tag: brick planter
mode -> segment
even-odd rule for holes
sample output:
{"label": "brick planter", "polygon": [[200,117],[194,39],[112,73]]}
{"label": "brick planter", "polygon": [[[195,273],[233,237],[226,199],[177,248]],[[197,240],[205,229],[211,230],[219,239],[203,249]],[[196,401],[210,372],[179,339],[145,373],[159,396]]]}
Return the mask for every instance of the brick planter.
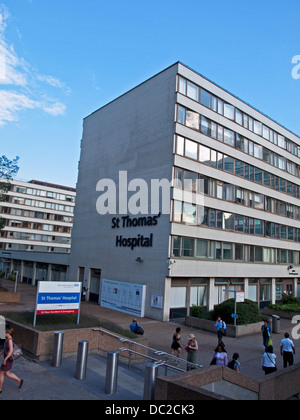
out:
{"label": "brick planter", "polygon": [[20,301],[20,293],[15,293],[7,289],[0,287],[0,303],[19,303]]}
{"label": "brick planter", "polygon": [[[227,336],[236,338],[252,334],[260,333],[261,331],[262,322],[252,324],[239,326],[227,325]],[[215,322],[207,320],[194,317],[187,316],[185,320],[186,327],[187,326],[208,331],[217,333],[216,327],[214,326]]]}
{"label": "brick planter", "polygon": [[[52,358],[54,338],[54,331],[50,332],[41,332],[8,319],[6,320],[15,332],[15,342],[22,347],[23,353],[36,361],[44,361]],[[85,340],[89,342],[89,352],[99,353],[103,352],[105,353],[109,351],[116,350],[121,347],[124,347],[124,343],[120,342],[119,338],[126,338],[116,334],[118,338],[112,337],[109,335],[99,331],[95,331],[91,328],[79,329],[63,330],[64,334],[63,351],[63,356],[66,357],[76,354],[78,350],[78,341]],[[135,341],[148,347],[148,339],[142,338],[139,338]],[[130,349],[142,352],[134,345]],[[121,354],[124,357],[128,357],[128,351]],[[131,355],[131,359],[137,358],[138,356]]]}

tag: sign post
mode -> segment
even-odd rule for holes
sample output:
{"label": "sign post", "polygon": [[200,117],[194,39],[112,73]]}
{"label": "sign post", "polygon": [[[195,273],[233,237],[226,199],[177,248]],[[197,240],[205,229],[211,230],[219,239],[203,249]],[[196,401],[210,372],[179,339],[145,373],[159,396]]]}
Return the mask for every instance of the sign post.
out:
{"label": "sign post", "polygon": [[77,324],[79,324],[80,316],[80,309],[82,282],[39,282],[37,292],[33,326],[34,328],[36,325],[36,321],[37,315],[64,314],[77,314]]}
{"label": "sign post", "polygon": [[234,326],[236,326],[238,317],[237,312],[237,303],[243,303],[245,300],[245,292],[243,291],[228,290],[224,290],[224,292],[230,293],[234,293],[235,297],[235,305],[234,314],[232,314],[232,318],[234,319]]}

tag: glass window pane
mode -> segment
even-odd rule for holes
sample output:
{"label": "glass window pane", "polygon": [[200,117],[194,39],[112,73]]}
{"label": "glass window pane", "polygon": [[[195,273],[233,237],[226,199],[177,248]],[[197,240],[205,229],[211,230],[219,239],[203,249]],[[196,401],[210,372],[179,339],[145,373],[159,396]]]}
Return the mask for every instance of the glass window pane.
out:
{"label": "glass window pane", "polygon": [[177,136],[177,151],[176,149],[177,154],[183,156],[184,154],[184,138],[183,138],[179,136]]}
{"label": "glass window pane", "polygon": [[198,101],[199,94],[199,90],[197,86],[190,82],[187,82],[187,96],[194,100]]}
{"label": "glass window pane", "polygon": [[206,91],[202,89],[201,90],[201,104],[209,108],[210,108],[211,104],[211,95]]}
{"label": "glass window pane", "polygon": [[197,160],[198,156],[198,147],[197,143],[193,142],[189,140],[186,140],[185,145],[185,156],[193,159]]}
{"label": "glass window pane", "polygon": [[199,126],[200,118],[199,114],[188,110],[186,112],[186,126],[190,127],[191,128],[199,130]]}
{"label": "glass window pane", "polygon": [[185,108],[184,108],[180,106],[178,106],[178,122],[184,125],[185,123]]}
{"label": "glass window pane", "polygon": [[184,238],[183,236],[182,241],[182,256],[191,257],[195,256],[194,255],[194,239],[190,238]]}
{"label": "glass window pane", "polygon": [[174,222],[181,222],[182,210],[182,202],[178,201],[174,201],[174,214],[173,218]]}
{"label": "glass window pane", "polygon": [[262,123],[258,121],[254,120],[254,133],[258,134],[258,135],[262,136]]}
{"label": "glass window pane", "polygon": [[229,145],[234,147],[235,144],[234,139],[234,132],[230,130],[224,128],[224,143],[228,144]]}
{"label": "glass window pane", "polygon": [[199,158],[200,162],[210,165],[210,149],[204,146],[200,145],[200,153]]}
{"label": "glass window pane", "polygon": [[232,260],[233,258],[233,244],[225,243],[223,243],[223,260]]}
{"label": "glass window pane", "polygon": [[197,245],[196,256],[199,258],[207,258],[208,256],[208,240],[197,240]]}
{"label": "glass window pane", "polygon": [[234,120],[234,107],[232,105],[225,103],[224,104],[224,116],[232,120]]}
{"label": "glass window pane", "polygon": [[170,303],[170,307],[173,308],[182,308],[186,307],[186,300],[187,288],[185,287],[172,287],[171,290]]}
{"label": "glass window pane", "polygon": [[179,92],[183,94],[184,95],[186,95],[186,80],[181,77],[179,79]]}
{"label": "glass window pane", "polygon": [[185,223],[192,224],[196,224],[196,205],[188,204],[189,203],[184,203],[183,206],[183,210],[182,221]]}

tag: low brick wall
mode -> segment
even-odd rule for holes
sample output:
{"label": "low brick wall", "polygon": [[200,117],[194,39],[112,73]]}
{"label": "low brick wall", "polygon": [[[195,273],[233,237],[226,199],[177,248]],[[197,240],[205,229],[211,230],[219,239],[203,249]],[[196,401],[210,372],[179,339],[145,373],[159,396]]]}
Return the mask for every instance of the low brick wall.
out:
{"label": "low brick wall", "polygon": [[[227,336],[235,338],[244,336],[252,334],[261,333],[261,328],[263,324],[262,322],[258,323],[239,326],[227,325]],[[186,327],[187,326],[208,331],[217,333],[217,330],[215,326],[215,322],[207,320],[194,317],[187,316],[185,320]]]}
{"label": "low brick wall", "polygon": [[300,392],[300,364],[296,364],[288,369],[282,370],[268,376],[264,379],[260,381],[252,379],[227,368],[215,366],[167,377],[159,377],[156,381],[155,399],[164,401],[185,400],[222,400],[235,399],[233,393],[227,396],[215,393],[201,387],[210,384],[222,382],[222,387],[226,387],[226,383],[230,387],[231,384],[238,386],[245,391],[246,400],[248,391],[254,399],[261,400],[285,400],[289,399]]}
{"label": "low brick wall", "polygon": [[[66,357],[77,353],[78,349],[78,342],[84,340],[89,342],[89,352],[106,352],[115,350],[115,351],[122,347],[127,347],[135,351],[142,353],[139,346],[132,345],[130,346],[126,343],[122,343],[119,339],[127,338],[116,334],[117,338],[103,332],[95,331],[91,328],[63,330],[64,334],[63,349],[63,355]],[[24,353],[24,354],[37,361],[42,361],[52,358],[54,339],[55,332],[39,332],[32,328],[7,319],[8,324],[15,330],[15,340],[16,344],[20,345]],[[140,337],[135,341],[148,347],[148,339]],[[121,356],[128,357],[128,352],[122,352]],[[139,357],[135,355],[131,355],[131,360]]]}
{"label": "low brick wall", "polygon": [[20,301],[20,293],[15,293],[7,289],[0,287],[0,303],[19,303]]}

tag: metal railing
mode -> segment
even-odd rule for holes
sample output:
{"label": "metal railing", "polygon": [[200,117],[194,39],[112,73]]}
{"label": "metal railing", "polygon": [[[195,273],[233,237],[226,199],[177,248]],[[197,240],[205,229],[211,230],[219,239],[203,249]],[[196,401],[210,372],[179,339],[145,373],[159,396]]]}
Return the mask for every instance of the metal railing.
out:
{"label": "metal railing", "polygon": [[143,358],[150,360],[159,366],[164,366],[166,375],[169,368],[178,372],[186,372],[187,370],[198,369],[203,367],[203,365],[190,362],[184,359],[156,349],[149,347],[137,342],[117,335],[101,328],[94,328],[93,331],[97,331],[115,338],[124,344],[129,344],[129,347],[138,346],[143,349],[147,351],[147,353],[142,353],[132,349],[134,348],[120,347],[118,350],[121,352],[128,352],[128,369],[130,368],[132,360],[132,355],[136,355]]}

